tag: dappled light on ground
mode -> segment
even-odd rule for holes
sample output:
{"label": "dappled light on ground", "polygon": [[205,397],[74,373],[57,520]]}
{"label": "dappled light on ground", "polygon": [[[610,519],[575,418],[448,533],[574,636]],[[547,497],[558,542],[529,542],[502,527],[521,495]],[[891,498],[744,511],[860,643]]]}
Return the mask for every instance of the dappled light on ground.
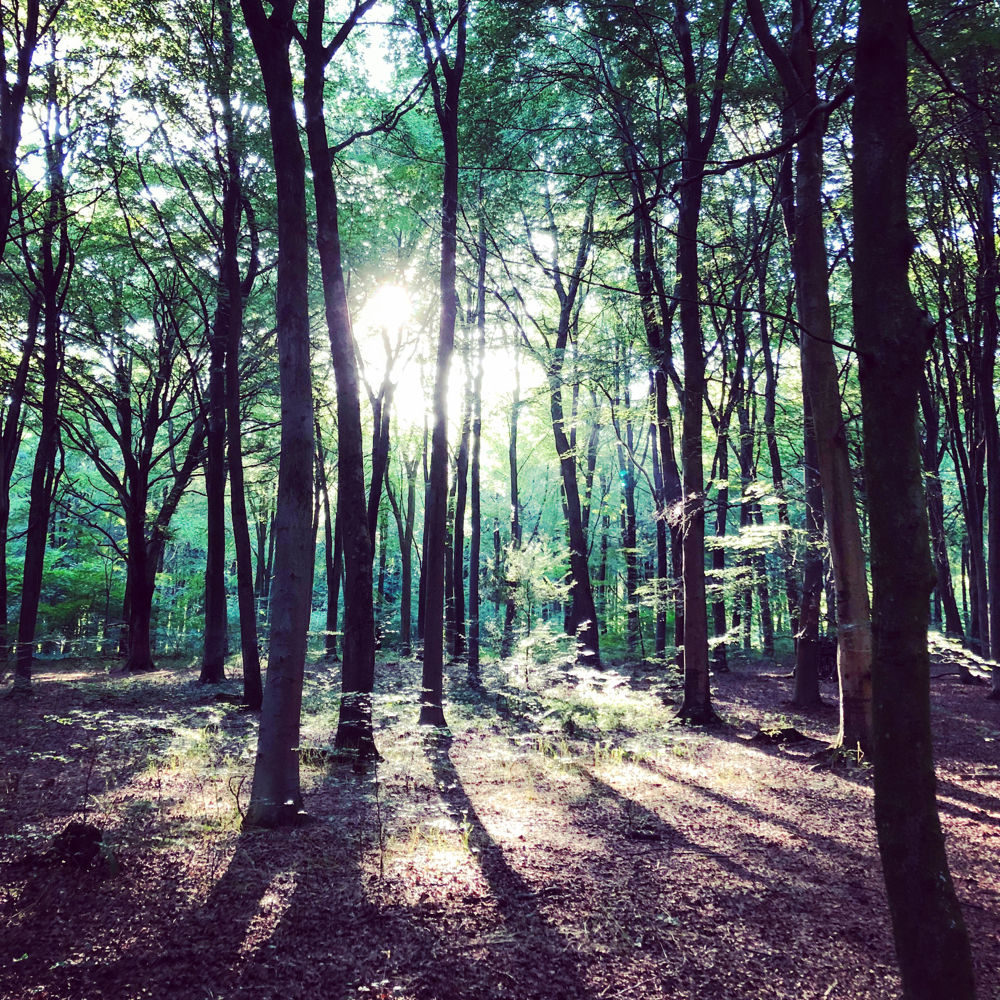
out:
{"label": "dappled light on ground", "polygon": [[[325,757],[336,725],[337,669],[318,662],[309,667],[302,747],[309,824],[291,831],[239,833],[253,758],[255,722],[179,669],[133,680],[54,667],[38,676],[36,699],[0,706],[3,779],[0,997],[120,1000],[144,997],[389,997],[407,1000],[676,997],[703,1000],[879,1000],[899,993],[871,814],[870,770],[865,764],[833,769],[813,755],[836,731],[835,714],[796,715],[786,704],[792,682],[771,664],[735,663],[733,673],[716,678],[716,703],[726,725],[705,730],[675,724],[679,677],[667,668],[579,672],[556,663],[488,665],[485,694],[465,690],[458,665],[448,694],[450,733],[417,728],[414,699],[419,663],[386,666],[374,713],[383,761],[363,774]],[[955,875],[974,943],[982,997],[1000,991],[996,778],[1000,770],[997,707],[955,677],[934,681],[942,813]],[[104,831],[100,861],[80,870],[46,857],[54,836],[81,817]],[[749,741],[765,728],[798,730],[807,739],[774,743]]]}

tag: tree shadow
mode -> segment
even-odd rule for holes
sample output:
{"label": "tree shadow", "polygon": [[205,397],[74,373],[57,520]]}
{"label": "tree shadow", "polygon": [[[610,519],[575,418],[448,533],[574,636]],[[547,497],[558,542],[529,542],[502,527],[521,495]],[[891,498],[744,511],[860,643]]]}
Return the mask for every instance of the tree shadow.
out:
{"label": "tree shadow", "polygon": [[591,995],[581,978],[572,945],[542,913],[539,902],[550,890],[561,891],[557,886],[533,886],[508,862],[503,849],[490,835],[464,787],[451,755],[452,736],[444,731],[436,731],[425,736],[423,747],[433,775],[450,817],[464,833],[470,850],[488,886],[502,930],[510,936],[500,955],[507,983],[500,983],[485,992],[468,991],[455,983],[449,991],[437,994],[440,999],[475,997],[543,996],[552,1000],[583,1000]]}
{"label": "tree shadow", "polygon": [[661,847],[669,854],[692,853],[701,855],[716,864],[731,875],[762,887],[766,886],[766,881],[747,867],[736,862],[726,855],[691,839],[652,810],[647,809],[634,799],[624,795],[612,786],[594,775],[584,766],[578,765],[573,768],[589,785],[593,793],[617,804],[621,811],[623,827],[622,837],[635,843]]}

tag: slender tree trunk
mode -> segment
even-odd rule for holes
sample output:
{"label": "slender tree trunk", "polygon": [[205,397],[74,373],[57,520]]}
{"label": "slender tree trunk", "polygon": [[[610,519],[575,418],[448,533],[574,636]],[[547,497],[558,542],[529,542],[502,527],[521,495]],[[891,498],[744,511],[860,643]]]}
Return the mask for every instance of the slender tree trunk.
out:
{"label": "slender tree trunk", "polygon": [[225,357],[229,331],[227,292],[224,276],[220,275],[219,297],[210,338],[210,366],[207,407],[207,446],[205,468],[206,512],[205,625],[203,659],[199,681],[216,685],[225,680],[224,666],[227,649],[228,618],[226,588],[226,563],[225,506],[226,460]]}
{"label": "slender tree trunk", "polygon": [[805,486],[806,526],[806,543],[799,624],[799,630],[796,637],[796,659],[793,704],[802,708],[814,708],[821,704],[819,681],[820,658],[819,637],[820,599],[823,587],[824,565],[822,550],[824,539],[823,510],[823,498],[819,475],[815,436],[808,396],[803,398],[804,410],[804,447],[803,474]]}
{"label": "slender tree trunk", "polygon": [[[515,383],[510,413],[508,455],[509,486],[510,492],[510,552],[516,552],[520,548],[522,539],[520,511],[518,451],[518,434],[521,403],[520,392],[519,344],[515,341],[514,356]],[[505,610],[501,642],[501,657],[505,659],[512,654],[514,642],[514,626],[516,619],[516,582],[508,575],[503,581],[505,593]],[[496,544],[495,564],[500,567],[499,548],[499,530],[495,536]]]}
{"label": "slender tree trunk", "polygon": [[[4,16],[5,23],[10,17],[16,24],[8,36],[8,27],[4,25],[4,78],[0,90],[0,261],[3,260],[8,241],[13,207],[13,192],[18,163],[24,105],[27,95],[35,48],[63,4],[55,3],[48,14],[47,23],[43,23],[40,0],[26,0],[23,4],[14,5]],[[12,38],[16,44],[8,51],[8,38]]]}
{"label": "slender tree trunk", "polygon": [[705,360],[699,301],[699,259],[698,232],[704,181],[703,168],[715,139],[721,111],[724,78],[729,59],[729,24],[733,4],[726,0],[720,13],[710,107],[704,119],[701,89],[691,36],[686,0],[677,0],[673,30],[682,58],[685,88],[684,152],[682,162],[677,228],[677,287],[684,365],[681,451],[683,506],[684,694],[678,717],[698,725],[717,721],[710,694],[705,577],[705,519],[702,426],[705,386]]}
{"label": "slender tree trunk", "polygon": [[[954,591],[945,529],[943,492],[940,476],[941,447],[940,442],[940,418],[936,400],[932,392],[926,369],[920,392],[920,402],[924,428],[922,447],[922,455],[925,474],[931,546],[936,575],[935,592],[939,597],[944,616],[944,627],[947,635],[964,641],[964,631]],[[963,665],[963,680],[970,681],[972,676]]]}
{"label": "slender tree trunk", "polygon": [[235,38],[231,0],[221,0],[220,5],[226,72],[226,83],[223,104],[223,122],[226,138],[227,187],[224,194],[223,249],[222,267],[228,311],[227,344],[225,354],[225,396],[226,456],[230,485],[230,515],[235,553],[244,703],[253,711],[260,711],[263,695],[251,545],[243,463],[240,358],[243,324],[244,302],[249,295],[259,267],[257,232],[249,205],[245,206],[248,221],[251,225],[251,260],[245,277],[241,278],[238,253],[240,219],[244,205],[241,176],[242,145],[237,133],[231,93],[231,75],[235,60]]}
{"label": "slender tree trunk", "polygon": [[[550,418],[561,477],[564,516],[566,521],[570,574],[570,605],[565,622],[565,631],[576,639],[578,661],[587,666],[600,667],[599,627],[588,563],[588,542],[577,474],[577,457],[575,444],[567,430],[571,423],[566,418],[563,390],[566,354],[581,292],[583,273],[591,248],[594,204],[592,199],[587,208],[575,261],[565,281],[557,267],[553,267],[554,285],[559,300],[560,312],[554,345],[549,355],[547,370]],[[548,202],[546,206],[550,227],[556,228],[551,206]]]}
{"label": "slender tree trunk", "polygon": [[[640,640],[640,624],[638,600],[638,574],[636,538],[635,474],[631,456],[633,452],[633,434],[631,420],[628,418],[625,429],[627,448],[618,443],[617,454],[623,495],[620,516],[621,539],[626,568],[625,588],[626,608],[626,644],[629,655],[633,657],[637,654]],[[627,411],[630,404],[629,396],[626,390],[625,405]]]}
{"label": "slender tree trunk", "polygon": [[484,372],[486,341],[486,277],[487,249],[485,215],[480,191],[480,218],[478,252],[476,329],[478,334],[475,361],[472,397],[472,447],[470,476],[471,516],[469,558],[469,606],[468,673],[470,685],[476,687],[481,684],[480,663],[480,561],[482,524],[481,501],[481,465],[482,387]]}
{"label": "slender tree trunk", "polygon": [[[452,637],[451,653],[456,658],[463,656],[466,651],[465,575],[465,519],[468,496],[468,487],[473,398],[472,392],[468,390],[456,460],[455,499],[452,538],[452,583],[451,587]],[[471,389],[467,382],[467,390]]]}
{"label": "slender tree trunk", "polygon": [[6,658],[10,649],[8,610],[8,578],[7,545],[11,506],[10,501],[10,486],[20,446],[23,426],[22,411],[26,385],[40,325],[42,297],[37,291],[31,296],[26,323],[26,331],[17,370],[13,382],[6,390],[7,400],[0,438],[0,658]]}
{"label": "slender tree trunk", "polygon": [[257,623],[257,607],[254,593],[252,555],[247,508],[243,464],[240,413],[239,343],[242,333],[242,302],[240,310],[231,310],[226,378],[227,408],[227,454],[230,483],[230,518],[232,523],[237,578],[244,702],[252,711],[260,710],[263,696]]}
{"label": "slender tree trunk", "polygon": [[965,88],[971,99],[970,121],[972,125],[978,179],[976,195],[980,238],[977,242],[978,264],[976,279],[976,296],[982,324],[981,370],[978,374],[978,401],[982,410],[981,423],[985,448],[987,547],[986,566],[989,654],[993,662],[990,699],[1000,701],[1000,428],[995,393],[996,356],[1000,337],[1000,315],[997,302],[1000,279],[997,250],[996,185],[989,138],[978,86],[980,67],[979,52],[973,51],[965,63],[967,80]]}
{"label": "slender tree trunk", "polygon": [[665,497],[665,485],[661,461],[655,408],[656,404],[655,373],[650,372],[650,443],[652,458],[654,489],[654,515],[656,540],[654,657],[663,658],[666,652],[666,605],[669,582],[668,544]]}
{"label": "slender tree trunk", "polygon": [[757,36],[780,74],[800,133],[795,166],[795,201],[792,240],[792,263],[796,284],[796,302],[801,328],[801,365],[803,385],[810,399],[831,558],[835,577],[841,717],[836,745],[869,753],[871,746],[871,620],[865,561],[841,405],[836,362],[833,354],[827,254],[823,221],[823,140],[827,116],[819,111],[812,23],[814,9],[803,0],[793,2],[791,44],[787,53],[779,47],[771,35],[758,0],[752,0],[749,8]]}
{"label": "slender tree trunk", "polygon": [[[20,695],[31,692],[32,658],[43,579],[47,532],[55,479],[55,460],[59,442],[59,399],[58,384],[61,359],[60,313],[58,309],[58,288],[44,290],[45,303],[43,375],[43,390],[41,410],[41,424],[32,469],[28,521],[13,690]],[[54,281],[50,245],[46,261],[44,282]]]}
{"label": "slender tree trunk", "polygon": [[396,521],[401,565],[400,617],[400,655],[404,657],[412,656],[412,602],[413,552],[417,466],[417,459],[402,458],[406,476],[406,504],[404,509],[391,486],[390,479],[386,476],[386,493]]}
{"label": "slender tree trunk", "polygon": [[411,0],[422,42],[444,148],[444,168],[442,198],[440,293],[441,307],[434,397],[429,489],[425,517],[425,556],[423,564],[425,621],[420,724],[441,727],[446,726],[443,708],[444,615],[444,585],[448,490],[447,407],[448,374],[453,351],[457,310],[456,291],[456,271],[459,153],[458,130],[459,115],[458,98],[465,65],[468,5],[461,0],[451,29],[455,37],[446,54],[435,27],[433,39],[428,28],[434,24],[433,0]]}
{"label": "slender tree trunk", "polygon": [[48,71],[48,107],[50,124],[44,125],[46,169],[49,194],[41,235],[41,267],[39,272],[28,260],[26,264],[40,291],[43,315],[44,350],[42,366],[43,379],[39,434],[32,469],[18,636],[13,688],[15,693],[25,694],[31,691],[32,658],[43,579],[47,535],[56,475],[55,465],[59,442],[60,381],[63,356],[61,325],[65,285],[72,271],[72,260],[67,225],[67,211],[63,170],[65,154],[57,86],[57,71],[54,61]]}
{"label": "slender tree trunk", "polygon": [[322,446],[321,431],[318,421],[316,428],[317,450],[317,463],[319,471],[324,531],[324,563],[327,598],[324,638],[324,654],[326,659],[334,662],[337,658],[336,634],[338,614],[337,604],[339,600],[339,575],[338,554],[342,558],[342,540],[339,532],[335,527],[328,481],[326,473],[326,454]]}
{"label": "slender tree trunk", "polygon": [[969,942],[949,872],[937,810],[931,736],[927,634],[929,597],[933,582],[917,426],[917,401],[924,361],[934,331],[910,292],[908,266],[914,242],[907,220],[907,157],[916,137],[908,120],[906,88],[909,16],[905,0],[862,0],[857,45],[853,131],[853,170],[855,218],[854,329],[859,350],[865,461],[875,598],[873,676],[875,818],[905,1000],[962,1000],[976,996]]}
{"label": "slender tree trunk", "polygon": [[[385,465],[373,471],[372,483],[376,496],[369,511],[366,501],[364,448],[360,409],[359,374],[351,327],[341,255],[337,198],[324,116],[323,91],[327,64],[352,23],[349,18],[331,45],[323,45],[324,7],[322,0],[310,0],[307,34],[304,47],[305,59],[304,101],[308,147],[316,206],[316,242],[320,260],[327,325],[337,391],[338,517],[343,537],[345,602],[342,674],[342,697],[335,746],[355,750],[363,758],[378,757],[372,730],[371,709],[375,662],[375,626],[373,600],[374,525]],[[354,8],[354,22],[371,2]]]}
{"label": "slender tree trunk", "polygon": [[268,16],[260,0],[240,0],[262,73],[270,121],[278,212],[278,248],[276,310],[281,406],[281,448],[275,530],[274,575],[270,601],[271,625],[269,659],[250,802],[244,821],[246,827],[269,827],[295,822],[302,810],[298,755],[301,703],[310,613],[314,539],[311,535],[314,446],[308,295],[308,243],[304,159],[296,114],[289,51],[293,28],[293,0],[276,0]]}
{"label": "slender tree trunk", "polygon": [[729,490],[728,486],[729,464],[728,418],[717,428],[718,436],[716,459],[718,479],[724,484],[717,489],[715,534],[718,541],[712,551],[712,568],[717,594],[712,603],[713,630],[715,642],[712,652],[712,667],[717,672],[724,673],[729,671],[726,636],[728,631],[724,593],[725,587],[726,551],[722,541],[727,533],[729,506]]}

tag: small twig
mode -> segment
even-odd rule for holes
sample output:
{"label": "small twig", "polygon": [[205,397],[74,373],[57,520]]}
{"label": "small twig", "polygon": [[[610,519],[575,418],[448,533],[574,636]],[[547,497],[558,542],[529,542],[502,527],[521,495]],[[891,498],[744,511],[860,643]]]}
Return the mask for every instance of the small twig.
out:
{"label": "small twig", "polygon": [[[241,806],[240,797],[241,792],[246,779],[246,775],[230,775],[228,779],[228,787],[235,800],[236,807],[242,821],[245,820],[245,812]],[[236,786],[234,789],[234,782],[236,782]]]}
{"label": "small twig", "polygon": [[82,812],[81,822],[85,824],[87,819],[87,815],[89,794],[89,784],[96,761],[96,753],[93,753],[89,760],[85,778],[83,797]]}

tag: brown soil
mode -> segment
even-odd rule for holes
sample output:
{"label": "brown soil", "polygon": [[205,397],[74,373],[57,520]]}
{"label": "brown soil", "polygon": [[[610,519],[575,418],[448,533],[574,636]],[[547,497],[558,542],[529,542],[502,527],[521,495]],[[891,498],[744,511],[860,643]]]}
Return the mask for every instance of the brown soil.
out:
{"label": "brown soil", "polygon": [[[788,674],[774,664],[742,663],[714,680],[716,707],[727,724],[705,731],[672,724],[676,677],[647,667],[584,675],[553,667],[494,669],[484,697],[469,694],[457,665],[447,711],[453,735],[422,733],[415,724],[416,664],[385,664],[377,711],[382,764],[361,774],[324,753],[335,721],[337,672],[318,665],[309,671],[302,775],[312,822],[293,830],[239,834],[239,809],[247,806],[255,721],[192,680],[190,666],[135,679],[111,678],[96,664],[64,663],[39,670],[34,699],[0,703],[0,997],[85,1000],[268,998],[525,1000],[532,998],[851,1000],[897,997],[899,987],[872,823],[870,770],[864,760],[829,769],[812,756],[837,730],[834,707],[807,716],[790,710]],[[952,867],[971,936],[981,998],[1000,997],[1000,707],[937,660],[933,684],[940,805]],[[71,821],[98,827],[104,835],[97,858],[88,863],[60,850],[58,836]]]}

